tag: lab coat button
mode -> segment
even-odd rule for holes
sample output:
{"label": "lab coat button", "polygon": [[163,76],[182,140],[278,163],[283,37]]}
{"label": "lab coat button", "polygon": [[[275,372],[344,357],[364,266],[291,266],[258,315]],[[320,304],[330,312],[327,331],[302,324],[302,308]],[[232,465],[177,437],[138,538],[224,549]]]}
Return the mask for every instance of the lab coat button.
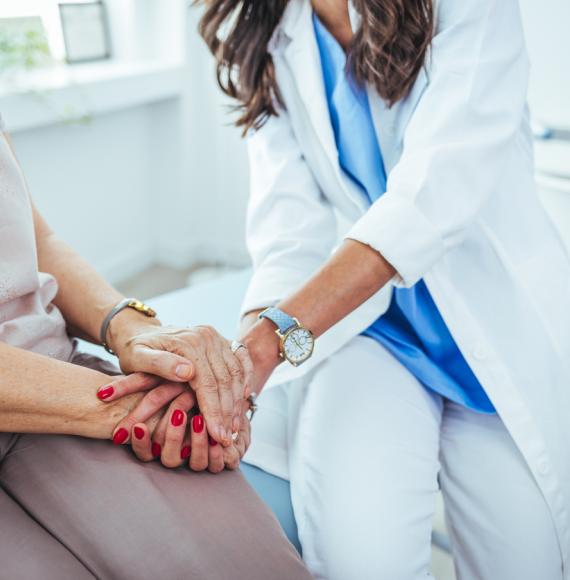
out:
{"label": "lab coat button", "polygon": [[477,360],[483,360],[487,358],[488,354],[488,353],[484,346],[480,345],[478,345],[473,349],[472,353],[473,357]]}

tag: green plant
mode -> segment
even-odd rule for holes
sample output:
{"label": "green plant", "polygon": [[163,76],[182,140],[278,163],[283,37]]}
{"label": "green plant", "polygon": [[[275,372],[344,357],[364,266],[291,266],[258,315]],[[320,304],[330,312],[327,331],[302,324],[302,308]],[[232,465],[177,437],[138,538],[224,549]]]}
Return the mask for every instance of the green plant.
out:
{"label": "green plant", "polygon": [[25,30],[18,34],[3,28],[0,24],[0,65],[2,72],[18,70],[29,70],[43,66],[50,62],[50,50],[44,34],[37,30]]}

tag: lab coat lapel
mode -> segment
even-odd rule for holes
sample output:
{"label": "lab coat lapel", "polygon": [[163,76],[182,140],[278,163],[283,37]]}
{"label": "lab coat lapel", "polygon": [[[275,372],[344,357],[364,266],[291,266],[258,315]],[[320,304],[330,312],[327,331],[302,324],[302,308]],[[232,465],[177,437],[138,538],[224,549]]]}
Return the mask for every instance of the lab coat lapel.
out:
{"label": "lab coat lapel", "polygon": [[336,172],[340,173],[337,149],[328,109],[319,53],[314,33],[312,21],[312,11],[310,2],[303,0],[294,0],[296,11],[291,10],[285,17],[289,17],[284,24],[284,29],[290,41],[284,52],[285,58],[295,82],[298,94],[307,112],[308,117],[319,142]]}
{"label": "lab coat lapel", "polygon": [[402,150],[404,133],[412,115],[428,83],[428,77],[423,66],[408,96],[391,107],[380,97],[374,87],[367,85],[367,91],[372,115],[377,136],[382,153],[387,175],[399,160]]}
{"label": "lab coat lapel", "polygon": [[[326,171],[327,177],[322,183],[326,194],[341,211],[353,216],[363,214],[367,207],[362,196],[353,183],[344,175],[340,166],[337,147],[328,108],[319,52],[312,21],[312,8],[309,0],[290,0],[280,28],[287,40],[282,52],[293,82],[298,101],[304,110],[304,120],[312,128],[313,138],[311,147],[317,146],[318,150],[330,171]],[[324,186],[325,181],[329,186]]]}

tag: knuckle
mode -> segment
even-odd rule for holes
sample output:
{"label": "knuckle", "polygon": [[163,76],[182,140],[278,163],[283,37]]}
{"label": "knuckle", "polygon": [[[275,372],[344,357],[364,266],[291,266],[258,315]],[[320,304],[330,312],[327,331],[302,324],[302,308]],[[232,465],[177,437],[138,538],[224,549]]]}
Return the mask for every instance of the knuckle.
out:
{"label": "knuckle", "polygon": [[220,407],[218,406],[213,406],[206,411],[203,412],[207,415],[207,422],[210,421],[214,421],[214,422],[222,418],[223,413]]}
{"label": "knuckle", "polygon": [[192,391],[186,391],[178,396],[175,402],[184,409],[191,409],[195,404],[195,397]]}
{"label": "knuckle", "polygon": [[180,461],[170,457],[165,457],[163,456],[161,460],[163,466],[167,468],[172,469],[179,467],[181,463]]}
{"label": "knuckle", "polygon": [[216,330],[210,325],[205,325],[200,327],[200,333],[206,337],[211,339],[212,338],[217,334]]}
{"label": "knuckle", "polygon": [[217,393],[218,387],[216,380],[211,376],[205,376],[200,382],[197,386],[198,389],[206,392],[207,393]]}
{"label": "knuckle", "polygon": [[241,378],[242,374],[242,369],[240,365],[235,364],[232,364],[228,365],[228,371],[231,377],[234,378]]}
{"label": "knuckle", "polygon": [[245,367],[249,368],[253,366],[249,352],[245,349],[241,348],[243,349],[238,349],[235,354],[239,358],[241,363]]}
{"label": "knuckle", "polygon": [[185,341],[186,345],[187,344],[195,350],[199,349],[203,343],[205,337],[203,335],[199,334],[191,334]]}
{"label": "knuckle", "polygon": [[191,460],[190,464],[190,468],[194,471],[203,471],[207,468],[207,464],[206,461],[202,460],[198,461],[199,460]]}
{"label": "knuckle", "polygon": [[134,453],[138,460],[139,460],[146,463],[152,460],[152,458],[149,458],[146,453],[145,453],[141,450],[137,450],[133,449]]}
{"label": "knuckle", "polygon": [[147,403],[153,407],[157,406],[161,406],[163,402],[163,399],[161,390],[157,388],[149,392],[146,396]]}
{"label": "knuckle", "polygon": [[232,383],[232,377],[230,373],[228,372],[221,372],[219,377],[218,380],[219,385],[226,389],[230,387]]}
{"label": "knuckle", "polygon": [[239,465],[240,460],[239,459],[239,455],[237,449],[234,449],[232,453],[225,459],[225,465],[227,469],[232,470],[236,470]]}
{"label": "knuckle", "polygon": [[152,374],[157,375],[161,375],[163,371],[163,367],[162,363],[161,358],[160,356],[154,356],[150,359],[149,363],[150,369]]}

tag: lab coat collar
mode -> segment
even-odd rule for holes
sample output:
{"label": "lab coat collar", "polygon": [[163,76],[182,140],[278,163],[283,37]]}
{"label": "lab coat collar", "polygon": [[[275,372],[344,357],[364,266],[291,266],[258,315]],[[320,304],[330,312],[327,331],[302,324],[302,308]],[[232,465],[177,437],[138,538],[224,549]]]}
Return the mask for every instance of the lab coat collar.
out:
{"label": "lab coat collar", "polygon": [[[346,192],[346,184],[341,171],[338,159],[338,153],[328,108],[319,52],[312,21],[312,8],[310,0],[290,0],[281,27],[287,39],[283,52],[284,57],[288,65],[296,87],[296,91],[307,112],[307,117],[313,129],[314,134],[322,149],[337,179],[339,189]],[[354,198],[349,193],[348,198]]]}
{"label": "lab coat collar", "polygon": [[[290,0],[287,6],[281,22],[280,28],[288,39],[291,40],[297,36],[299,27],[303,26],[303,19],[306,15],[306,12],[311,9],[311,4],[310,0]],[[353,32],[355,32],[360,28],[361,22],[361,17],[354,6],[353,2],[349,0],[348,4],[350,21]]]}
{"label": "lab coat collar", "polygon": [[[344,202],[349,201],[353,212],[360,214],[366,209],[363,197],[355,188],[351,181],[344,175],[339,164],[338,153],[328,108],[319,52],[312,21],[312,8],[310,0],[290,0],[280,24],[268,49],[274,56],[278,53],[282,54],[286,61],[296,87],[297,95],[306,110],[308,119],[317,140],[337,181],[337,190]],[[350,1],[349,9],[352,26],[360,26],[360,17]]]}

